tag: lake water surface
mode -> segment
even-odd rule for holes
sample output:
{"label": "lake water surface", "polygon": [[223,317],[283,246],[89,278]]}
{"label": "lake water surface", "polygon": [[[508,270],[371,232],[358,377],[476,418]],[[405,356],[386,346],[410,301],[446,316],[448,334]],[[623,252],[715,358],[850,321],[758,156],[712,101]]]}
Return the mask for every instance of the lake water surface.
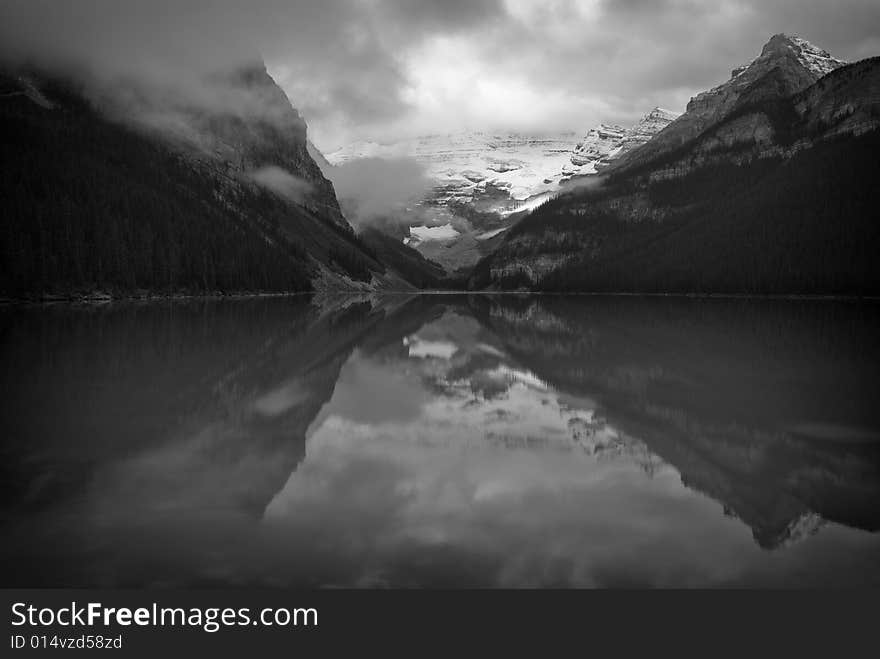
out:
{"label": "lake water surface", "polygon": [[325,299],[319,306],[304,298],[138,303],[0,310],[2,350],[2,510],[0,516],[2,586],[307,586],[533,587],[880,586],[880,304],[857,302],[606,297],[425,296]]}

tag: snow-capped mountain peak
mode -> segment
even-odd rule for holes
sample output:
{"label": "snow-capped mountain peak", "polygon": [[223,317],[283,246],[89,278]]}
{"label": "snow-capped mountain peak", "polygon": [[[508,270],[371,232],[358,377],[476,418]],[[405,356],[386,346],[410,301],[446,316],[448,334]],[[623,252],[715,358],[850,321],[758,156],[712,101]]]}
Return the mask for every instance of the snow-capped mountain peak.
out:
{"label": "snow-capped mountain peak", "polygon": [[590,174],[624,154],[645,144],[679,116],[679,114],[656,106],[633,126],[627,129],[614,125],[602,124],[598,127],[590,130],[585,137],[575,148],[571,156],[571,166],[565,172],[571,174]]}
{"label": "snow-capped mountain peak", "polygon": [[687,105],[686,112],[647,145],[640,150],[618,157],[612,165],[618,171],[638,162],[646,162],[699,136],[704,130],[745,105],[762,103],[768,100],[785,98],[802,91],[845,64],[801,37],[781,33],[772,36],[763,47],[759,55],[750,62],[733,70],[729,79],[718,85],[693,97]]}
{"label": "snow-capped mountain peak", "polygon": [[647,113],[639,123],[639,124],[658,122],[669,122],[678,117],[680,113],[657,106]]}
{"label": "snow-capped mountain peak", "polygon": [[327,155],[327,160],[334,165],[343,165],[354,160],[365,158],[412,158],[424,167],[426,176],[435,183],[436,187],[432,194],[434,201],[445,203],[450,201],[470,203],[477,199],[492,197],[498,202],[481,209],[498,212],[514,210],[524,201],[534,195],[555,190],[562,167],[567,161],[576,137],[574,133],[564,132],[535,135],[501,132],[466,131],[457,133],[430,135],[388,144],[380,144],[373,142],[357,142]]}
{"label": "snow-capped mountain peak", "polygon": [[628,130],[624,142],[624,151],[628,151],[633,149],[648,141],[678,117],[680,113],[674,112],[660,107],[656,107],[648,113],[634,126]]}
{"label": "snow-capped mountain peak", "polygon": [[829,53],[798,36],[780,33],[773,36],[765,45],[762,51],[761,57],[775,57],[791,53],[803,67],[821,77],[846,63],[835,58]]}
{"label": "snow-capped mountain peak", "polygon": [[847,63],[835,58],[829,53],[797,35],[780,33],[772,36],[762,49],[761,54],[748,63],[733,70],[729,81],[723,83],[711,91],[723,89],[730,85],[738,86],[753,79],[758,75],[762,75],[768,70],[779,64],[782,59],[797,62],[808,74],[817,79]]}
{"label": "snow-capped mountain peak", "polygon": [[624,128],[618,125],[600,124],[599,126],[590,130],[584,138],[575,148],[571,156],[571,164],[577,166],[587,166],[599,160],[611,158],[619,151],[620,144],[627,132]]}

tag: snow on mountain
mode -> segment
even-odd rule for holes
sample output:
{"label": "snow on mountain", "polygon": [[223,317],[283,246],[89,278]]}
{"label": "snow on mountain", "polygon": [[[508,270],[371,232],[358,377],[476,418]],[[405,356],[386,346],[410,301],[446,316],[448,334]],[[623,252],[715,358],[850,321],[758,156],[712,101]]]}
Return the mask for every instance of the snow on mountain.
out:
{"label": "snow on mountain", "polygon": [[635,125],[628,129],[615,125],[602,124],[598,127],[590,130],[583,140],[576,146],[568,164],[564,169],[565,175],[579,175],[594,174],[602,167],[620,156],[641,146],[646,143],[678,117],[677,113],[657,107],[647,114]]}
{"label": "snow on mountain", "polygon": [[820,77],[825,75],[844,65],[844,61],[836,59],[829,53],[797,35],[780,34],[774,36],[770,41],[779,40],[781,47],[790,49],[803,66]]}
{"label": "snow on mountain", "polygon": [[[618,152],[626,131],[623,127],[616,125],[601,124],[596,128],[591,129],[585,137],[583,141],[576,146],[570,158],[571,164],[577,167],[588,166],[600,160],[609,158]],[[565,170],[575,174],[574,169],[568,168]]]}
{"label": "snow on mountain", "polygon": [[426,136],[393,143],[356,142],[327,155],[325,160],[334,168],[357,160],[371,158],[391,159],[412,158],[425,168],[425,174],[435,184],[429,194],[417,204],[405,243],[452,271],[472,265],[484,254],[491,240],[509,228],[508,218],[516,213],[530,212],[557,194],[572,176],[592,174],[619,155],[644,144],[678,115],[656,107],[631,128],[605,124],[591,130],[579,145],[573,132],[550,133],[539,135],[474,131]]}
{"label": "snow on mountain", "polygon": [[432,135],[391,143],[364,141],[353,143],[326,155],[325,167],[340,167],[361,159],[391,159],[412,158],[425,168],[425,174],[434,184],[432,190],[412,208],[406,209],[412,216],[405,219],[408,233],[402,236],[403,242],[451,272],[472,266],[492,248],[496,238],[509,228],[511,216],[533,210],[556,195],[571,177],[593,174],[620,155],[644,144],[676,118],[676,113],[655,107],[631,128],[605,124],[590,131],[581,143],[577,143],[575,132],[562,132],[539,135],[475,131]]}
{"label": "snow on mountain", "polygon": [[428,227],[424,226],[416,226],[410,227],[410,237],[404,240],[404,244],[414,246],[422,242],[437,241],[446,241],[451,240],[459,236],[460,232],[454,228],[451,224],[446,224],[441,226]]}
{"label": "snow on mountain", "polygon": [[[793,55],[801,65],[816,76],[821,77],[846,63],[835,58],[828,52],[798,36],[781,33],[772,37],[762,50],[761,54],[748,63],[733,70],[731,76],[731,80],[737,78],[751,67],[763,60],[769,59],[787,51]],[[718,86],[723,87],[726,83]]]}
{"label": "snow on mountain", "polygon": [[747,64],[733,70],[729,79],[711,89],[698,94],[691,99],[685,112],[644,148],[621,155],[612,164],[616,172],[634,165],[643,164],[686,143],[702,134],[705,130],[744,106],[763,103],[768,100],[785,98],[804,90],[829,73],[845,64],[828,53],[799,37],[780,33],[772,36],[762,49],[760,55]]}
{"label": "snow on mountain", "polygon": [[680,113],[658,107],[655,107],[639,121],[636,125],[629,129],[624,137],[622,144],[622,151],[624,152],[632,150],[642,145],[651,139],[678,117]]}
{"label": "snow on mountain", "polygon": [[327,155],[327,161],[336,166],[364,158],[413,158],[425,167],[427,176],[436,183],[431,198],[424,201],[436,206],[465,204],[482,213],[495,213],[503,217],[517,212],[530,210],[558,192],[561,183],[573,176],[595,173],[602,165],[648,141],[677,117],[676,113],[656,107],[631,128],[607,124],[591,130],[581,142],[577,143],[573,132],[530,135],[510,133],[470,132],[429,136],[388,144],[364,141],[354,143]]}
{"label": "snow on mountain", "polygon": [[798,36],[781,33],[772,36],[764,46],[760,55],[748,63],[733,70],[730,79],[706,92],[700,94],[693,100],[697,101],[705,97],[729,96],[731,91],[738,91],[749,85],[772,69],[784,65],[786,61],[796,62],[808,75],[806,85],[844,65],[844,62],[833,57],[826,51]]}
{"label": "snow on mountain", "polygon": [[392,158],[411,157],[426,167],[427,174],[436,184],[433,201],[441,206],[451,202],[478,203],[480,211],[504,214],[518,210],[520,203],[536,195],[558,189],[563,167],[568,163],[576,134],[569,132],[535,136],[512,133],[470,132],[427,136],[395,143],[357,142],[329,154],[327,158],[331,164],[338,165],[362,158]]}
{"label": "snow on mountain", "polygon": [[335,168],[357,160],[371,158],[391,159],[412,158],[425,168],[425,176],[434,183],[432,189],[415,205],[406,209],[411,216],[396,218],[407,223],[408,233],[402,241],[451,272],[474,265],[491,248],[492,240],[509,227],[508,218],[515,213],[530,211],[557,193],[562,182],[567,176],[563,170],[569,162],[577,138],[573,131],[532,135],[513,133],[467,131],[458,133],[431,135],[388,144],[364,141],[351,144],[327,155],[326,160]]}

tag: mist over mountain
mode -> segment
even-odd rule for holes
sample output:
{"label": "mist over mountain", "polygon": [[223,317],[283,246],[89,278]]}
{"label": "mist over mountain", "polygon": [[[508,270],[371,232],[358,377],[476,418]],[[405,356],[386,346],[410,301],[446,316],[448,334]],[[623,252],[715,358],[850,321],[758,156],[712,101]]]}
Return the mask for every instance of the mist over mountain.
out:
{"label": "mist over mountain", "polygon": [[342,213],[332,185],[309,154],[304,121],[260,64],[219,78],[219,85],[251,105],[221,105],[211,110],[178,99],[152,96],[136,83],[95,94],[96,88],[23,67],[2,74],[3,101],[0,105],[4,143],[14,147],[3,152],[3,196],[11,213],[0,246],[4,255],[0,278],[3,293],[11,296],[128,295],[304,291],[313,289],[370,290],[384,287],[412,289],[412,285],[389,271],[357,237]]}
{"label": "mist over mountain", "polygon": [[322,172],[333,182],[336,192],[349,220],[359,229],[376,224],[393,225],[412,221],[413,208],[432,187],[421,163],[411,158],[402,157],[392,158],[363,158],[335,165],[330,164],[323,155],[318,155],[315,160],[322,163]]}

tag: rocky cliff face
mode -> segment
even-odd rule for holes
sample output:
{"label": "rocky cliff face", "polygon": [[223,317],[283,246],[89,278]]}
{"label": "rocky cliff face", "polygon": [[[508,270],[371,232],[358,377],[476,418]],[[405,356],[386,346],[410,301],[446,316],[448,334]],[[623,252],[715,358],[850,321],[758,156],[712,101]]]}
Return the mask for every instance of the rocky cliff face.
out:
{"label": "rocky cliff face", "polygon": [[118,87],[102,93],[101,103],[105,111],[122,119],[156,131],[163,137],[190,151],[197,158],[218,164],[227,172],[247,179],[271,167],[276,175],[293,177],[285,180],[296,188],[295,203],[349,232],[351,228],[341,211],[331,182],[325,177],[309,151],[306,123],[260,61],[232,73],[212,76],[202,81],[198,89],[187,91],[179,98],[134,84],[121,95]]}
{"label": "rocky cliff face", "polygon": [[734,69],[729,80],[691,99],[685,112],[647,144],[620,157],[612,169],[621,170],[642,165],[675,149],[696,138],[710,126],[719,122],[740,108],[770,100],[788,97],[805,89],[830,72],[845,64],[825,51],[796,36],[777,33],[769,40],[758,57],[749,64]]}
{"label": "rocky cliff face", "polygon": [[646,173],[649,181],[667,180],[679,178],[706,166],[726,163],[745,164],[756,160],[776,157],[787,158],[824,140],[844,136],[858,136],[880,128],[880,58],[872,58],[836,69],[799,93],[787,94],[784,73],[775,68],[754,84],[746,97],[740,99],[734,108],[720,120],[710,125],[683,147],[669,151],[654,159],[635,163],[622,174]]}
{"label": "rocky cliff face", "polygon": [[577,144],[571,156],[571,164],[580,167],[593,165],[592,172],[596,171],[595,163],[606,162],[618,154],[620,150],[620,146],[626,132],[624,128],[615,124],[600,124],[599,126],[590,130],[581,142]]}
{"label": "rocky cliff face", "polygon": [[262,64],[233,77],[232,85],[258,100],[262,111],[250,116],[229,115],[208,119],[206,126],[217,138],[221,147],[231,147],[230,160],[238,158],[239,166],[244,172],[252,172],[268,166],[277,166],[306,182],[307,186],[301,202],[306,208],[323,216],[346,230],[352,230],[341,211],[331,182],[326,178],[308,150],[307,130],[306,123]]}
{"label": "rocky cliff face", "polygon": [[[284,292],[314,289],[357,289],[396,288],[401,283],[387,280],[387,269],[356,236],[342,214],[332,186],[309,153],[305,122],[260,64],[231,74],[216,75],[187,85],[130,80],[76,80],[43,71],[0,71],[0,112],[4,134],[3,171],[9,174],[1,194],[15,210],[8,239],[0,241],[0,289],[16,296],[76,296],[99,291],[121,296],[205,292]],[[35,191],[51,188],[48,198]],[[36,268],[41,259],[50,266]]]}
{"label": "rocky cliff face", "polygon": [[571,163],[574,167],[566,168],[566,173],[581,175],[595,173],[608,165],[621,156],[640,147],[649,141],[678,117],[678,113],[656,107],[631,128],[625,129],[617,125],[603,124],[589,131],[586,137],[575,148],[571,156]]}
{"label": "rocky cliff face", "polygon": [[663,130],[671,123],[680,116],[680,113],[658,107],[656,107],[647,114],[634,126],[628,130],[621,144],[622,149],[621,153],[626,153],[635,149],[646,143]]}

